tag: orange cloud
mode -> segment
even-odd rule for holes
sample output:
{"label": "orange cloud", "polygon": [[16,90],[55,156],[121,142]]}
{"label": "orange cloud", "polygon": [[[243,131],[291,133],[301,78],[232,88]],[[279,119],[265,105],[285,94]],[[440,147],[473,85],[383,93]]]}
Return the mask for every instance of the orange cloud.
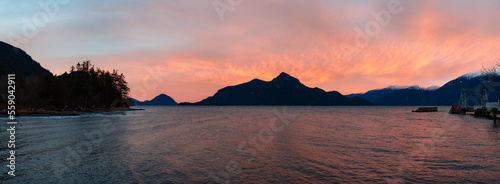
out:
{"label": "orange cloud", "polygon": [[386,9],[387,1],[308,1],[274,0],[270,1],[246,1],[224,14],[225,20],[221,22],[210,1],[153,1],[146,3],[135,3],[105,4],[98,6],[83,5],[73,10],[69,19],[44,28],[26,49],[43,65],[56,73],[61,73],[77,62],[89,59],[102,68],[109,69],[117,68],[126,75],[133,91],[148,88],[139,98],[143,100],[149,99],[160,93],[166,93],[178,101],[198,101],[211,95],[224,86],[238,84],[256,78],[270,80],[281,72],[286,72],[298,78],[306,85],[340,92],[346,94],[394,85],[417,85],[426,86],[439,85],[462,74],[479,71],[482,67],[492,65],[499,56],[500,30],[500,14],[496,9],[500,3],[489,1],[472,2],[466,1],[400,1],[404,11],[398,14],[392,14],[388,25],[380,28],[380,34],[370,38],[370,42],[351,57],[345,58],[344,45],[356,46],[357,28],[364,30],[364,26],[376,20],[370,12],[378,12]]}

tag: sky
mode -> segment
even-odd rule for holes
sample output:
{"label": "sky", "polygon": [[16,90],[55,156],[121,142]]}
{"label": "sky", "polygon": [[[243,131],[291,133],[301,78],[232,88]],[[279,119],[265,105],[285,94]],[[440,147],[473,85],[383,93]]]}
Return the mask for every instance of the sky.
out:
{"label": "sky", "polygon": [[328,91],[336,90],[343,94],[358,93],[394,85],[439,86],[466,73],[480,72],[483,67],[492,67],[500,57],[500,1],[490,0],[471,1],[467,0],[288,0],[164,0],[160,1],[128,0],[118,1],[34,0],[18,1],[0,0],[0,40],[21,48],[57,76],[67,71],[78,62],[89,60],[99,68],[109,70],[116,69],[125,75],[131,89],[130,96],[140,100],[148,100],[163,92],[179,102],[196,102],[214,94],[220,88],[247,82],[255,78],[269,81],[283,72],[290,74],[309,87],[318,87]]}

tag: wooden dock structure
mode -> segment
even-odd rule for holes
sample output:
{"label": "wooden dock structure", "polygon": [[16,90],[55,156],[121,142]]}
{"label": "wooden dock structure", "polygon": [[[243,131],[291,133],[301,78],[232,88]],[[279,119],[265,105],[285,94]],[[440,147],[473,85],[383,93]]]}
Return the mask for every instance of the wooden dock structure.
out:
{"label": "wooden dock structure", "polygon": [[[473,112],[474,117],[484,117],[495,120],[494,121],[495,126],[497,123],[497,119],[500,119],[500,117],[497,117],[497,114],[500,114],[499,110],[500,106],[500,102],[486,102],[488,101],[488,97],[485,88],[483,88],[479,90],[470,90],[462,89],[461,95],[460,96],[459,103],[457,104],[452,105],[452,106],[449,112],[451,114],[466,114],[469,112]],[[481,105],[475,106],[468,106],[467,104],[466,93],[468,92],[480,92],[481,94]]]}
{"label": "wooden dock structure", "polygon": [[438,107],[419,107],[418,109],[411,111],[414,112],[436,112],[438,111]]}
{"label": "wooden dock structure", "polygon": [[497,115],[500,114],[498,108],[486,109],[488,108],[479,108],[474,111],[474,116],[477,117],[485,117],[489,119],[493,119],[494,120],[494,124],[497,124],[497,119],[500,119]]}
{"label": "wooden dock structure", "polygon": [[493,121],[494,119],[494,124],[497,125],[497,119],[499,119],[499,117],[497,117],[498,111],[498,110],[495,112],[493,112],[492,117]]}

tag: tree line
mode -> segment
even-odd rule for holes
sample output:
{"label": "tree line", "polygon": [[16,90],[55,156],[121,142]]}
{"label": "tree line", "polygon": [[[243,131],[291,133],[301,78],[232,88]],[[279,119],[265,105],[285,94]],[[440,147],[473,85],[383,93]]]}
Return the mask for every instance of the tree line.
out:
{"label": "tree line", "polygon": [[[119,74],[117,70],[109,71],[103,70],[94,66],[90,61],[85,61],[70,67],[70,71],[58,76],[51,73],[47,74],[39,73],[35,75],[28,76],[16,75],[16,102],[18,108],[38,108],[75,110],[83,109],[121,107],[130,105],[128,94],[130,90],[123,74]],[[0,103],[6,99],[1,100]]]}

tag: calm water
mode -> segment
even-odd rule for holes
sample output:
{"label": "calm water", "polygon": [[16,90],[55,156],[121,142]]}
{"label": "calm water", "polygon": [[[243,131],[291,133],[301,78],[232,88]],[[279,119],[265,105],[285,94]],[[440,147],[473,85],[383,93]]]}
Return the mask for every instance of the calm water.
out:
{"label": "calm water", "polygon": [[0,157],[4,158],[1,183],[208,183],[229,181],[233,183],[350,183],[354,182],[377,183],[407,182],[430,183],[473,182],[500,183],[500,128],[493,125],[492,120],[476,119],[471,116],[447,115],[448,107],[440,107],[439,113],[410,113],[415,107],[181,107],[146,107],[145,111],[128,112],[124,115],[118,114],[106,114],[76,117],[22,118],[16,132],[17,150],[16,177],[8,177],[5,158],[9,157],[6,149],[7,131],[0,131],[2,144]]}

